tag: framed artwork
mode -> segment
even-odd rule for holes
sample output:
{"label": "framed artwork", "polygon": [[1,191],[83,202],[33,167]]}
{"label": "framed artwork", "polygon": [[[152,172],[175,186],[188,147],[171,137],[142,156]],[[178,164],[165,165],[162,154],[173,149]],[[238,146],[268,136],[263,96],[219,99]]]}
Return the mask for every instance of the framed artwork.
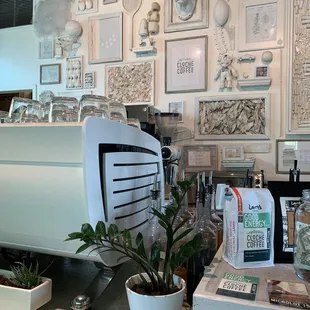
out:
{"label": "framed artwork", "polygon": [[194,92],[207,91],[207,36],[199,36],[190,38],[170,40],[165,41],[165,53],[166,57],[165,62],[165,93],[177,93]]}
{"label": "framed artwork", "polygon": [[248,51],[268,49],[279,48],[284,47],[284,24],[286,0],[241,0],[239,10],[239,51]]}
{"label": "framed artwork", "polygon": [[50,59],[54,58],[54,54],[55,50],[54,40],[53,39],[49,39],[47,40],[43,40],[39,42],[39,59]]}
{"label": "framed artwork", "polygon": [[289,174],[289,170],[294,168],[294,160],[298,160],[298,167],[302,174],[310,174],[310,140],[276,140],[276,173],[281,174]]}
{"label": "framed artwork", "polygon": [[75,57],[67,58],[66,61],[66,89],[79,89],[83,88],[83,60],[82,56],[78,56],[80,57]]}
{"label": "framed artwork", "polygon": [[185,145],[182,150],[183,166],[184,172],[194,172],[209,171],[213,170],[214,171],[218,170],[218,145]]}
{"label": "framed artwork", "polygon": [[165,32],[173,32],[189,30],[207,28],[208,26],[209,7],[208,4],[209,1],[205,0],[191,0],[181,1],[169,0],[165,0]]}
{"label": "framed artwork", "polygon": [[244,154],[244,146],[242,145],[223,145],[222,148],[222,160],[234,160],[232,161],[239,160],[243,160],[245,159]]}
{"label": "framed artwork", "polygon": [[116,3],[119,1],[117,0],[103,0],[103,3],[104,5],[109,4]]}
{"label": "framed artwork", "polygon": [[169,102],[169,112],[178,113],[179,113],[179,122],[183,122],[184,108],[184,102]]}
{"label": "framed artwork", "polygon": [[295,0],[292,0],[286,8],[288,12],[287,17],[287,38],[286,69],[286,99],[287,105],[286,134],[295,134],[306,135],[310,134],[310,112],[309,108],[310,86],[310,51],[309,47],[310,43],[310,35],[309,31],[310,23],[310,19],[308,16],[308,2]]}
{"label": "framed artwork", "polygon": [[264,78],[269,77],[269,66],[265,65],[259,65],[255,66],[254,74],[254,78]]}
{"label": "framed artwork", "polygon": [[145,104],[150,105],[154,105],[155,100],[154,99],[155,95],[154,91],[155,81],[155,61],[146,61],[134,62],[118,64],[106,65],[105,74],[105,97],[111,97],[117,101],[129,105],[137,104],[141,105]]}
{"label": "framed artwork", "polygon": [[40,68],[40,85],[45,85],[60,84],[61,82],[61,64],[50,64],[46,65],[41,65]]}
{"label": "framed artwork", "polygon": [[269,94],[253,94],[245,95],[241,95],[221,96],[200,97],[196,98],[195,109],[195,139],[198,140],[270,140],[270,98]]}
{"label": "framed artwork", "polygon": [[87,14],[94,13],[98,12],[98,0],[75,0],[76,12],[77,15]]}
{"label": "framed artwork", "polygon": [[109,14],[91,17],[89,19],[89,44],[88,48],[89,60],[89,64],[103,63],[112,62],[123,61],[123,14],[121,13],[115,13],[113,14]]}
{"label": "framed artwork", "polygon": [[84,72],[84,88],[87,89],[91,88],[95,88],[95,72]]}

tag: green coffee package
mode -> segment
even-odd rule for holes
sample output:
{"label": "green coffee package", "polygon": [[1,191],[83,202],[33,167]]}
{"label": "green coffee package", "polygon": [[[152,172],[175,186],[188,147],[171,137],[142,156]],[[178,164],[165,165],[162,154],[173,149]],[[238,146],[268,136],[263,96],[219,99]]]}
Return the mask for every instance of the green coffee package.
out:
{"label": "green coffee package", "polygon": [[224,216],[223,257],[230,265],[237,269],[248,268],[268,267],[273,266],[274,258],[274,248],[273,244],[274,234],[274,201],[269,189],[231,188],[226,200],[224,210]]}

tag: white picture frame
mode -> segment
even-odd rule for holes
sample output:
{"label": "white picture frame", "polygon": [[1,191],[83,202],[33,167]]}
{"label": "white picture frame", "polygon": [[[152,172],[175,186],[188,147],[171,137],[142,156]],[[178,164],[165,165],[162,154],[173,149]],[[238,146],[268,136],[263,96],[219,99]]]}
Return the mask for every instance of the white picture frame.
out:
{"label": "white picture frame", "polygon": [[56,94],[60,97],[71,97],[75,98],[79,101],[80,101],[83,95],[91,95],[94,93],[90,90],[74,90],[70,91],[59,92]]}
{"label": "white picture frame", "polygon": [[256,65],[254,68],[254,78],[260,79],[261,78],[266,78],[270,76],[269,70],[269,66],[265,65]]}
{"label": "white picture frame", "polygon": [[119,62],[123,60],[123,12],[108,14],[98,16],[90,17],[88,21],[89,36],[88,45],[88,60],[89,64],[107,63],[114,62]]}
{"label": "white picture frame", "polygon": [[284,47],[284,25],[286,0],[241,0],[239,7],[239,52],[260,50],[280,48]]}
{"label": "white picture frame", "polygon": [[83,77],[84,85],[84,89],[88,89],[95,88],[95,72],[84,72]]}
{"label": "white picture frame", "polygon": [[165,33],[182,31],[206,28],[209,26],[209,22],[208,18],[209,14],[209,0],[191,0],[188,2],[193,2],[193,10],[190,10],[190,15],[184,17],[184,16],[179,17],[178,10],[176,5],[175,0],[165,0]]}
{"label": "white picture frame", "polygon": [[166,40],[165,43],[165,94],[175,93],[202,92],[207,90],[207,66],[208,36],[199,36],[197,37],[193,37],[180,39]]}
{"label": "white picture frame", "polygon": [[[271,111],[270,106],[270,94],[258,93],[256,94],[239,94],[227,96],[219,96],[197,97],[195,100],[195,114],[194,118],[195,122],[195,140],[269,140],[271,135],[270,130],[270,115]],[[251,105],[255,108],[252,108],[249,115],[243,111],[247,105]],[[256,124],[252,120],[252,118],[259,114],[260,123]],[[241,114],[243,119],[242,122],[237,122]],[[234,110],[233,106],[239,107],[237,111]]]}
{"label": "white picture frame", "polygon": [[180,101],[181,102],[169,102],[169,112],[172,113],[179,113],[179,118],[178,122],[181,123],[184,121],[184,102]]}
{"label": "white picture frame", "polygon": [[[114,98],[114,100],[121,102],[126,105],[149,105],[151,106],[155,104],[155,60],[149,61],[140,61],[117,64],[107,64],[105,67],[105,96]],[[123,85],[124,89],[119,89],[119,85]],[[132,88],[127,87],[131,84]]]}
{"label": "white picture frame", "polygon": [[[80,0],[75,0],[75,7],[76,15],[92,14],[98,12],[98,0],[84,0],[78,1]],[[92,6],[90,9],[90,1]]]}
{"label": "white picture frame", "polygon": [[82,89],[83,87],[83,57],[81,56],[76,56],[78,57],[74,57],[66,58],[66,89]]}
{"label": "white picture frame", "polygon": [[243,160],[245,159],[244,152],[244,146],[242,145],[237,145],[231,144],[233,145],[223,145],[222,148],[222,160],[230,161],[230,160],[234,161],[239,160]]}
{"label": "white picture frame", "polygon": [[55,52],[55,43],[53,39],[46,39],[39,42],[39,59],[50,59],[54,58]]}

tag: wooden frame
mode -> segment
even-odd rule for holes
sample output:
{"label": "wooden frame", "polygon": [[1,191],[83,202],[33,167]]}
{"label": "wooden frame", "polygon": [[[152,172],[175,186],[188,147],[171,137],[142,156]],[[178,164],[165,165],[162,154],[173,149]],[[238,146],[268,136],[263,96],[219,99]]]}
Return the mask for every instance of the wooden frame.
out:
{"label": "wooden frame", "polygon": [[[70,90],[71,89],[75,90],[76,89],[82,89],[83,87],[83,56],[78,56],[74,57],[66,58],[66,89]],[[68,74],[70,71],[71,69],[71,73],[74,72],[79,74],[80,82],[79,80],[80,86],[75,85],[75,81],[73,84],[73,76],[71,80],[71,82]],[[73,66],[77,65],[74,63],[79,60],[81,68],[70,68],[71,64]]]}
{"label": "wooden frame", "polygon": [[[258,94],[241,94],[226,96],[220,96],[200,97],[196,98],[195,107],[195,140],[270,140],[270,94]],[[264,104],[264,114],[265,120],[261,122],[265,125],[263,129],[259,128],[262,133],[252,133],[248,130],[254,126],[253,119],[249,122],[246,118],[242,124],[238,125],[245,133],[237,134],[229,134],[230,131],[235,132],[238,128],[234,127],[233,130],[228,129],[229,124],[236,124],[241,112],[245,109],[246,104]],[[204,108],[205,112],[200,114],[200,104],[212,103],[214,109],[216,103],[223,109],[232,109],[232,104],[239,105],[244,105],[240,111],[218,111],[221,117],[212,116],[210,120],[219,122],[217,124],[222,124],[227,127],[221,130],[229,133],[218,134],[203,134],[200,132],[199,125],[201,121],[206,123],[207,110],[208,109]],[[211,130],[216,131],[216,123]],[[232,119],[232,114],[236,118],[236,122]],[[250,123],[253,123],[249,129],[244,127],[249,127]],[[246,117],[246,112],[242,113]],[[255,127],[253,131],[258,131]],[[250,119],[255,116],[251,115]],[[226,105],[230,103],[230,106]],[[210,126],[210,122],[207,122]]]}
{"label": "wooden frame", "polygon": [[[289,174],[289,170],[294,168],[294,159],[298,160],[298,167],[303,175],[310,175],[310,140],[300,140],[296,139],[292,140],[278,139],[280,140],[276,140],[276,174]],[[285,155],[283,155],[283,148],[285,147],[285,143],[287,145]],[[280,163],[282,158],[282,165]]]}
{"label": "wooden frame", "polygon": [[[285,8],[287,4],[286,0],[240,0],[239,13],[239,52],[248,51],[272,49],[284,47],[284,30]],[[272,16],[265,15],[260,17],[260,13],[265,14],[275,9],[276,11],[276,26],[271,37],[265,40],[264,39],[264,33],[271,33],[271,31],[261,31],[262,24],[259,24],[261,18],[265,18],[267,22],[263,24],[273,23],[271,20]],[[249,21],[253,22],[253,24],[249,25]],[[248,32],[252,30],[252,35]]]}
{"label": "wooden frame", "polygon": [[[61,82],[61,64],[48,64],[46,65],[40,65],[40,85],[47,85],[60,84]],[[56,70],[56,72],[53,72],[51,75],[51,72],[49,73],[51,81],[49,82],[44,80],[44,72],[43,72],[45,68],[48,69],[48,68]],[[57,71],[58,69],[58,73]]]}
{"label": "wooden frame", "polygon": [[[107,63],[114,62],[118,62],[123,60],[123,12],[118,13],[108,14],[90,17],[88,20],[89,35],[88,38],[88,56],[89,64]],[[96,51],[100,50],[102,44],[100,36],[100,30],[98,30],[99,27],[95,25],[95,22],[105,21],[106,22],[114,20],[114,19],[118,19],[118,30],[110,34],[110,38],[105,43],[111,42],[112,46],[117,39],[119,43],[119,48],[115,51],[111,53],[111,56],[103,57],[95,55]],[[110,31],[116,27],[113,25],[106,28]]]}
{"label": "wooden frame", "polygon": [[[256,65],[254,68],[254,78],[257,79],[265,79],[269,77],[270,75],[270,67],[267,65]],[[263,73],[265,75],[259,75],[258,73],[258,69],[261,69],[264,68]]]}
{"label": "wooden frame", "polygon": [[[105,96],[107,97],[112,96],[114,99],[119,101],[126,105],[155,105],[155,61],[153,60],[151,61],[140,61],[117,64],[110,64],[105,66]],[[120,90],[112,84],[111,85],[108,83],[116,83],[119,85],[125,85],[124,90]],[[128,86],[126,86],[130,80],[134,81],[130,84],[135,88],[130,90]],[[147,92],[145,88],[146,84],[150,84],[148,86],[149,90]],[[144,91],[144,94],[140,94],[140,99],[138,93],[140,91]],[[149,96],[149,100],[145,101],[144,98]],[[114,94],[109,90],[113,88]],[[130,96],[134,96],[136,98],[130,98]],[[115,76],[111,79],[111,75]],[[109,72],[113,69],[114,72]],[[131,73],[137,70],[134,74]],[[128,67],[130,70],[128,71]],[[150,66],[146,65],[149,64]]]}
{"label": "wooden frame", "polygon": [[182,150],[183,164],[183,168],[185,173],[190,172],[194,172],[209,171],[213,170],[214,171],[218,170],[218,145],[185,145]]}
{"label": "wooden frame", "polygon": [[175,6],[175,0],[165,0],[165,33],[172,32],[191,30],[196,29],[207,28],[209,22],[208,18],[209,14],[209,0],[197,0],[197,6],[201,7],[201,13],[200,11],[201,17],[197,16],[197,9],[193,16],[187,21],[177,20],[179,21],[174,23],[173,18]]}
{"label": "wooden frame", "polygon": [[[202,92],[207,90],[207,84],[208,44],[208,36],[198,36],[196,37],[183,38],[179,39],[167,40],[165,42],[165,93],[169,94],[176,93]],[[192,40],[192,48],[195,49],[195,53],[197,49],[197,40],[201,39],[205,40],[203,49],[199,49],[200,53],[204,53],[204,57],[201,58],[199,65],[196,63],[194,58],[188,58],[189,52],[186,48],[184,43],[188,43],[190,46]],[[200,81],[201,86],[198,86],[199,83],[193,84],[191,86],[191,82],[194,76],[190,73],[194,72],[195,65],[199,67],[195,69],[199,70],[202,64],[204,66],[203,71],[197,78],[202,78],[205,80],[201,83]],[[174,55],[170,55],[169,48],[169,44],[174,44],[178,42],[181,42],[179,51],[184,54],[177,57]],[[178,75],[184,73],[179,73],[180,70],[184,70],[186,69],[190,70],[193,69],[191,72],[187,73],[188,77],[188,82],[185,87],[183,82]],[[182,82],[176,88],[171,85],[176,77],[178,77],[178,80]],[[172,61],[176,62],[174,70],[171,67],[173,64]],[[190,63],[192,67],[185,67],[186,63]],[[173,74],[175,75],[173,78]]]}
{"label": "wooden frame", "polygon": [[[244,154],[244,146],[242,145],[236,145],[232,144],[230,145],[223,145],[222,148],[222,160],[232,160],[234,161],[239,160],[243,160],[245,159]],[[239,156],[229,155],[229,153],[238,153],[241,155]],[[237,152],[234,152],[235,151]]]}
{"label": "wooden frame", "polygon": [[[84,89],[88,89],[95,88],[96,81],[95,80],[95,72],[84,72],[83,75],[83,81]],[[90,83],[86,80],[87,78],[88,75],[92,80],[92,84],[87,84]]]}

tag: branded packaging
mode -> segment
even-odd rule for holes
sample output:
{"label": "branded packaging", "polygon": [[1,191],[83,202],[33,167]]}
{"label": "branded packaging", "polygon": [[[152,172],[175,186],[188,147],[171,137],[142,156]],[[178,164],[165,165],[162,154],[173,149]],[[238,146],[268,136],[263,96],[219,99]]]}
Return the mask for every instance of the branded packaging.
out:
{"label": "branded packaging", "polygon": [[272,196],[268,189],[230,188],[230,195],[226,195],[226,201],[224,211],[224,223],[223,258],[236,269],[247,268],[268,267],[273,266],[274,256],[273,240],[274,236],[274,201]]}

